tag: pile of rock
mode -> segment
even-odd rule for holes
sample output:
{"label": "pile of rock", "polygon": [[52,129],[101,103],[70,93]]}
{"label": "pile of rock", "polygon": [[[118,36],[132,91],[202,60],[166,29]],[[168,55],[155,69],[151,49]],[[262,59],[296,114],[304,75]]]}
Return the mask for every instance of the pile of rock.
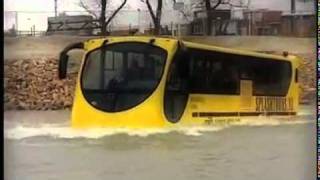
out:
{"label": "pile of rock", "polygon": [[302,60],[300,64],[299,71],[298,79],[300,84],[300,102],[303,103],[313,103],[316,99],[316,55],[311,53],[307,54],[297,54]]}
{"label": "pile of rock", "polygon": [[4,106],[6,110],[11,109],[45,110],[52,109],[61,109],[70,107],[72,103],[76,78],[76,74],[69,74],[67,79],[63,80],[59,80],[57,76],[58,64],[57,58],[45,58],[5,60],[4,67],[4,88],[5,92],[4,101]]}

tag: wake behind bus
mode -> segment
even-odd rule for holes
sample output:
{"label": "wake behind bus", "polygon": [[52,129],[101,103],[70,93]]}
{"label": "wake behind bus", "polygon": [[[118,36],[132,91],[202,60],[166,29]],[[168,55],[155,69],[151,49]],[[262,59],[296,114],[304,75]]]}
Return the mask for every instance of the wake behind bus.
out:
{"label": "wake behind bus", "polygon": [[73,43],[68,46],[60,53],[59,66],[59,78],[63,79],[67,76],[68,62],[69,57],[68,52],[74,49],[81,49],[86,52],[81,60],[81,66],[78,74],[71,117],[72,127],[77,128],[149,128],[188,127],[213,125],[217,122],[238,120],[245,117],[268,116],[295,116],[298,110],[299,93],[298,74],[299,58],[284,52],[282,56],[225,48],[191,42],[173,38],[157,37],[125,36],[123,37],[108,37],[88,40],[84,42]]}

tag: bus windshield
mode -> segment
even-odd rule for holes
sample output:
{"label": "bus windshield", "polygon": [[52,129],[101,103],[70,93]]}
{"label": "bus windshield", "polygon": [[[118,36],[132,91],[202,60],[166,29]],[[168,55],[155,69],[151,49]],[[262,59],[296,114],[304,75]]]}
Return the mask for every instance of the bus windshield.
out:
{"label": "bus windshield", "polygon": [[124,43],[118,43],[105,46],[92,51],[87,55],[81,77],[81,88],[85,98],[90,104],[101,110],[109,112],[116,112],[126,110],[139,104],[149,97],[158,85],[162,77],[167,56],[167,52],[165,50],[151,44],[134,42],[128,42]]}

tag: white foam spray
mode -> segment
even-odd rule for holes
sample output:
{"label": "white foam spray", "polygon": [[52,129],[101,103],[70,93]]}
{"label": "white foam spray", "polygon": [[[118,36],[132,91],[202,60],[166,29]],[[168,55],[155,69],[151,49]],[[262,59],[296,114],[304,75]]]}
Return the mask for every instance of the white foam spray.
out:
{"label": "white foam spray", "polygon": [[47,124],[39,125],[35,127],[23,125],[18,125],[14,127],[5,129],[5,138],[10,139],[21,139],[39,136],[49,136],[55,138],[82,138],[97,139],[106,136],[114,135],[119,134],[126,134],[130,136],[137,136],[144,137],[155,134],[164,134],[172,132],[176,132],[191,136],[201,136],[205,132],[215,132],[220,131],[224,129],[236,126],[267,126],[290,125],[310,123],[316,123],[312,120],[293,120],[289,118],[283,118],[279,119],[268,117],[261,116],[263,117],[247,118],[241,118],[241,120],[227,125],[206,126],[196,127],[187,127],[156,129],[139,129],[117,128],[97,128],[82,130],[78,129],[74,129],[69,126],[65,124]]}

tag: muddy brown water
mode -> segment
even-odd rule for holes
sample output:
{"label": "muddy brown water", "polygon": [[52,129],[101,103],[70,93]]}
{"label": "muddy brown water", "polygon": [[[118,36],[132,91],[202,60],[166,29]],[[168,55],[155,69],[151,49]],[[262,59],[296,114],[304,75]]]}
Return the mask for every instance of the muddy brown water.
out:
{"label": "muddy brown water", "polygon": [[303,106],[298,116],[285,118],[261,117],[237,125],[221,127],[197,128],[170,130],[147,130],[143,131],[120,129],[94,129],[83,131],[71,129],[69,119],[70,111],[5,111],[5,139],[4,143],[5,167],[5,180],[23,180],[63,179],[76,180],[99,179],[127,179],[146,180],[153,179],[157,180],[170,179],[183,180],[206,179],[265,180],[282,180],[286,179],[295,180],[311,180],[316,178],[316,125],[315,108],[310,106]]}

